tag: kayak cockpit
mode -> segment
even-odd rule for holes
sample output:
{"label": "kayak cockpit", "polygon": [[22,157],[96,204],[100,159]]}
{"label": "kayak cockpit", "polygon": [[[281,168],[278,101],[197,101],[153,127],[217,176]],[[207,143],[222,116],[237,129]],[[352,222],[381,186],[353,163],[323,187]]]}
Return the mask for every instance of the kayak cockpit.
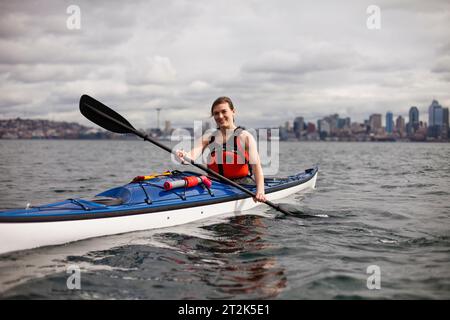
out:
{"label": "kayak cockpit", "polygon": [[107,197],[105,196],[101,197],[97,196],[92,199],[89,201],[107,206],[113,206],[122,205],[123,203],[123,199],[114,197]]}

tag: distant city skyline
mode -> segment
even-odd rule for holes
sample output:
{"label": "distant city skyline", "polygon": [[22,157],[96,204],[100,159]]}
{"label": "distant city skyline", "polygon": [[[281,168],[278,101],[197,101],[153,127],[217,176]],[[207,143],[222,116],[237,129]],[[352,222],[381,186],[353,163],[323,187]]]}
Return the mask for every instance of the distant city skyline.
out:
{"label": "distant city skyline", "polygon": [[[360,113],[358,118],[350,114],[342,114],[337,112],[325,113],[314,113],[314,117],[310,118],[303,116],[300,110],[294,114],[294,117],[302,116],[306,122],[311,122],[315,123],[319,120],[331,114],[337,113],[344,118],[347,117],[351,118],[351,122],[363,122],[369,119],[372,114],[382,114],[382,126],[386,126],[386,120],[385,118],[386,112],[392,112],[394,121],[394,123],[398,116],[402,116],[407,122],[410,117],[409,112],[412,107],[416,107],[418,110],[420,115],[422,115],[420,120],[428,123],[428,112],[429,106],[419,107],[415,105],[410,105],[405,112],[397,113],[390,111],[390,109],[380,110],[381,108],[377,111],[364,113]],[[148,128],[157,128],[158,119],[157,116],[157,109],[160,109],[159,124],[161,129],[168,120],[171,126],[176,127],[187,127],[192,126],[193,122],[201,120],[202,121],[214,123],[214,120],[208,115],[200,119],[185,119],[185,121],[181,121],[174,119],[167,119],[162,116],[164,108],[156,108],[153,110],[149,110],[148,115],[150,119]],[[253,123],[252,128],[265,127],[274,127],[282,124],[287,121],[291,121],[293,124],[293,120],[287,118],[280,123],[276,123],[255,119],[252,121],[246,121],[245,123],[238,117],[236,120],[236,124],[248,126],[246,123]],[[89,122],[66,119],[68,120],[56,120],[57,117],[46,118],[41,116],[30,117],[25,114],[8,118],[0,114],[0,120],[4,120],[17,118],[28,119],[57,121],[76,122],[88,126],[93,126]],[[427,115],[426,119],[422,118],[425,113]]]}
{"label": "distant city skyline", "polygon": [[[367,116],[360,119],[356,119],[351,115],[340,114],[336,112],[329,114],[318,115],[317,118],[310,119],[304,116],[299,112],[294,119],[285,119],[285,121],[281,123],[271,123],[265,126],[260,123],[251,128],[265,128],[281,126],[289,121],[292,126],[295,126],[295,118],[302,118],[303,123],[309,123],[307,122],[316,123],[323,118],[337,113],[342,118],[349,118],[353,122],[363,123],[364,121],[369,120],[372,115],[379,114],[381,115],[381,126],[386,127],[386,113],[392,113],[394,123],[400,115],[406,122],[410,121],[412,109],[417,109],[419,114],[419,121],[429,124],[429,111],[430,105],[422,108],[413,105],[409,107],[407,112],[400,114],[394,113],[388,110],[368,113]],[[171,120],[168,120],[163,118],[155,117],[154,122],[155,125],[151,125],[144,129],[155,129],[159,126],[160,129],[169,128],[176,128],[191,127],[195,120],[189,120],[184,124],[177,124]],[[18,118],[27,119],[56,121],[54,120],[41,117],[28,117],[18,116],[11,118],[4,118],[0,117],[0,120],[5,120]],[[206,117],[202,119],[197,119],[211,124],[215,123],[212,117]],[[448,109],[448,107],[444,106],[434,99],[429,103],[437,102],[439,106],[443,107],[444,109]],[[74,122],[82,124],[81,122],[68,120],[65,122]],[[86,126],[93,127],[92,123],[88,122]],[[155,109],[155,113],[159,113],[157,109]],[[161,110],[163,109],[157,108]]]}
{"label": "distant city skyline", "polygon": [[[410,109],[408,121],[400,114],[394,119],[393,113],[389,111],[384,115],[385,123],[384,127],[382,121],[383,117],[382,113],[374,113],[362,122],[352,121],[351,117],[342,117],[336,113],[326,116],[314,123],[301,116],[288,120],[283,124],[254,128],[245,128],[258,135],[259,129],[270,129],[265,131],[270,138],[274,135],[281,140],[314,141],[320,140],[333,141],[432,141],[446,142],[450,141],[449,118],[449,109],[441,106],[437,100],[433,100],[429,107],[428,114],[423,114],[422,119],[428,116],[429,124],[421,119],[419,109],[413,105]],[[76,123],[58,122],[52,122],[45,120],[30,120],[17,118],[9,120],[0,120],[0,139],[128,139],[129,137],[112,134],[99,128],[86,127]],[[177,139],[188,136],[193,139],[197,130],[198,134],[214,127],[210,122],[196,122],[193,127],[182,127],[183,131],[178,127],[173,127],[170,121],[164,121],[164,128],[159,128],[159,117],[157,123],[158,128],[139,128],[154,138],[168,140]]]}
{"label": "distant city skyline", "polygon": [[[406,122],[411,121],[411,117],[415,122],[417,114],[414,110],[418,110],[419,119],[417,120],[429,124],[429,115],[430,107],[435,104],[440,107],[444,109],[444,110],[449,108],[440,104],[438,100],[432,99],[427,107],[421,109],[414,105],[410,106],[407,112],[401,114],[397,114],[388,110],[376,112],[368,113],[367,116],[361,119],[355,119],[350,115],[341,114],[337,113],[337,112],[325,115],[314,120],[307,119],[307,118],[299,114],[296,118],[301,117],[304,122],[316,122],[325,117],[334,114],[338,114],[342,118],[350,118],[352,122],[358,122],[362,123],[368,119],[370,123],[371,116],[379,114],[381,117],[379,121],[381,121],[381,126],[387,127],[386,122],[386,117],[389,112],[392,116],[393,126],[395,126],[396,119],[400,116],[404,118]],[[295,120],[285,120],[294,123]],[[411,110],[413,110],[413,114],[411,114]]]}
{"label": "distant city skyline", "polygon": [[[355,121],[350,117],[343,117],[337,113],[331,114],[321,119],[317,120],[317,131],[315,124],[301,116],[298,116],[291,121],[286,121],[284,126],[280,126],[281,133],[280,136],[285,140],[293,139],[302,140],[320,140],[353,141],[395,141],[399,140],[412,141],[449,141],[450,136],[449,123],[449,108],[441,106],[437,100],[432,100],[427,113],[423,114],[421,119],[419,110],[416,106],[412,106],[409,111],[409,116],[406,123],[405,118],[401,115],[397,115],[394,122],[394,114],[388,110],[384,116],[380,113],[372,113],[369,117],[362,122]],[[428,123],[426,120],[428,116]]]}

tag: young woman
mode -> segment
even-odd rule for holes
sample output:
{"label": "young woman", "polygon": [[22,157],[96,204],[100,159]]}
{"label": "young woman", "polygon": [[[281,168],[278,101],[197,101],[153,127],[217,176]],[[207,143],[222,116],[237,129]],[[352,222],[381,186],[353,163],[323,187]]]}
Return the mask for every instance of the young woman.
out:
{"label": "young woman", "polygon": [[[230,98],[226,97],[218,97],[211,106],[211,115],[217,123],[218,130],[212,134],[206,134],[202,136],[201,141],[198,141],[192,150],[189,153],[179,149],[175,152],[182,162],[184,157],[194,160],[201,156],[206,148],[210,149],[208,164],[208,168],[238,183],[256,185],[256,194],[255,201],[266,202],[264,187],[264,177],[255,139],[250,133],[235,125],[234,118],[236,111]],[[251,178],[253,172],[255,179]]]}

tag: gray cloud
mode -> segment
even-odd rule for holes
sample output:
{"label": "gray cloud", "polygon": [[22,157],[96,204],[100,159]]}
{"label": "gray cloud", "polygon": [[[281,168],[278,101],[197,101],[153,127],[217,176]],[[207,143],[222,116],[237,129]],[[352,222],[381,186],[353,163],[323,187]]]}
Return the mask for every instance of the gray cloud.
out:
{"label": "gray cloud", "polygon": [[437,59],[431,71],[437,73],[449,73],[450,71],[450,55],[445,55],[447,56],[442,56]]}
{"label": "gray cloud", "polygon": [[330,44],[322,44],[303,49],[303,52],[270,51],[262,53],[261,55],[244,64],[242,68],[242,72],[277,74],[297,74],[301,75],[307,73],[333,70],[337,69],[350,68],[359,58],[356,53],[349,50],[344,50],[334,47]]}
{"label": "gray cloud", "polygon": [[9,80],[27,83],[48,82],[65,82],[72,81],[85,75],[87,71],[86,68],[68,65],[40,64],[19,64],[8,68],[7,80]]}
{"label": "gray cloud", "polygon": [[450,77],[449,43],[450,13],[448,1],[380,1],[381,15],[381,30],[368,30],[366,26],[368,4],[357,1],[323,1],[316,3],[304,1],[230,1],[224,2],[171,0],[167,1],[76,1],[81,10],[81,30],[70,30],[66,28],[67,8],[72,1],[36,1],[0,2],[0,117],[28,116],[85,122],[78,110],[78,99],[84,93],[90,94],[127,115],[140,127],[154,125],[155,107],[164,108],[160,121],[170,120],[176,125],[192,125],[192,120],[208,118],[210,105],[217,96],[228,94],[236,103],[240,123],[249,126],[278,125],[299,115],[311,120],[335,112],[361,120],[373,112],[391,111],[405,115],[411,105],[418,105],[423,114],[433,97],[449,106],[448,84]]}

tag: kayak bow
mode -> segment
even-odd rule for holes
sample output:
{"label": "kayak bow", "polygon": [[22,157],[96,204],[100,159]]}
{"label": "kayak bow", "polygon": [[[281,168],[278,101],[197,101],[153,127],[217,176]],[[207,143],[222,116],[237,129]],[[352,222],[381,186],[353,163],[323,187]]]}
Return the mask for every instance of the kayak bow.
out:
{"label": "kayak bow", "polygon": [[[253,201],[252,197],[233,186],[214,179],[211,185],[199,183],[189,188],[175,188],[166,190],[163,185],[167,182],[174,182],[187,177],[200,176],[198,173],[186,171],[173,171],[172,173],[153,177],[149,180],[135,180],[128,184],[111,189],[99,194],[92,199],[68,199],[64,201],[22,209],[0,211],[0,254],[15,251],[50,245],[56,245],[89,238],[179,225],[231,212],[238,212],[250,209],[261,204]],[[297,174],[282,178],[265,178],[266,197],[271,200],[277,200],[298,192],[315,188],[318,166]],[[242,185],[253,193],[256,186]]]}

